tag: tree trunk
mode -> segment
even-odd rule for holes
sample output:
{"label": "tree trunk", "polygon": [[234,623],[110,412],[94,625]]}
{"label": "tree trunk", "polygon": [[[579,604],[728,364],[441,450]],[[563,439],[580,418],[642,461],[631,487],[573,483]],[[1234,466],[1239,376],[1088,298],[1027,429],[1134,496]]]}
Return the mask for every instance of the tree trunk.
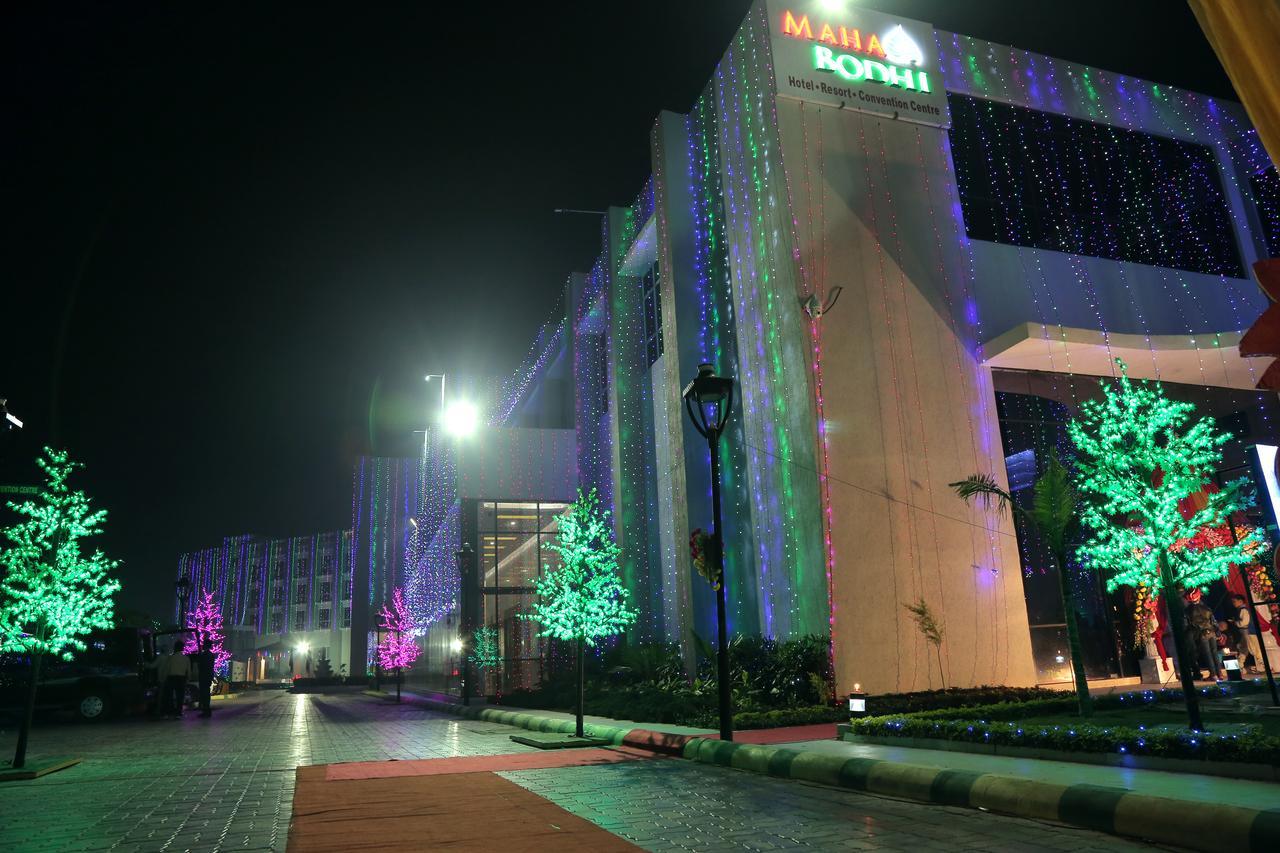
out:
{"label": "tree trunk", "polygon": [[577,650],[576,654],[577,662],[578,690],[576,714],[576,726],[575,733],[578,738],[584,737],[584,726],[583,722],[584,712],[584,686],[585,682],[584,673],[584,653],[583,640],[580,636],[577,640]]}
{"label": "tree trunk", "polygon": [[40,651],[34,651],[32,655],[32,663],[30,681],[25,708],[19,731],[15,754],[12,765],[15,770],[24,767],[30,729],[32,724],[38,685],[40,667],[43,655]]}
{"label": "tree trunk", "polygon": [[396,667],[396,695],[397,703],[401,702],[401,690],[402,676],[401,667]]}
{"label": "tree trunk", "polygon": [[1057,566],[1069,651],[1073,669],[1079,716],[1087,718],[1093,715],[1093,705],[1088,686],[1081,647],[1076,610],[1068,576],[1068,563],[1065,551],[1054,555]]}
{"label": "tree trunk", "polygon": [[1202,722],[1197,691],[1191,669],[1193,650],[1186,649],[1185,624],[1185,610],[1180,591],[1175,585],[1173,575],[1166,556],[1162,553],[1160,558],[1162,581],[1165,602],[1168,609],[1175,648],[1178,670],[1188,715],[1189,727],[1192,731],[1202,731],[1204,727]]}

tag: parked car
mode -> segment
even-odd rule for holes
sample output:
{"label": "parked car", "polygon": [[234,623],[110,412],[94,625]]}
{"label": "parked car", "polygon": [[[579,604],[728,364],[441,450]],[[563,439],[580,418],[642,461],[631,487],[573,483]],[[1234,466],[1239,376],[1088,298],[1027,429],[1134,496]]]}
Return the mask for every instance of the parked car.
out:
{"label": "parked car", "polygon": [[[155,657],[155,638],[148,629],[118,628],[93,633],[84,638],[86,651],[76,653],[70,662],[47,655],[42,660],[36,698],[37,711],[71,711],[82,721],[91,722],[101,720],[114,713],[143,710],[157,697],[155,673],[146,666]],[[29,682],[30,657],[8,654],[0,665],[0,701],[8,710],[21,712]]]}

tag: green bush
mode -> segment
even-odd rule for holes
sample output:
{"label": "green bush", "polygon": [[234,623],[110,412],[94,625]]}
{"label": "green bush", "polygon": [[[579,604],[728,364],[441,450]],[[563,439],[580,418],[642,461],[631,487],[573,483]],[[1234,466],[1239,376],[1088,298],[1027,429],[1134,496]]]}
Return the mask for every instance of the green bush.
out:
{"label": "green bush", "polygon": [[[1072,712],[1077,708],[1074,695],[1055,692],[1052,698],[1000,702],[986,705],[939,708],[907,714],[893,713],[852,720],[850,729],[855,735],[935,739],[1071,751],[1114,753],[1191,759],[1267,763],[1280,763],[1280,739],[1265,734],[1257,725],[1246,725],[1238,735],[1111,726],[1104,727],[1086,723],[1065,726],[1025,725],[1017,720],[1051,714]],[[1094,697],[1095,709],[1102,710],[1183,701],[1182,690],[1165,688]],[[1259,691],[1260,684],[1246,682],[1201,689],[1202,694],[1224,696]]]}
{"label": "green bush", "polygon": [[866,718],[853,721],[851,726],[853,734],[883,737],[923,738],[1080,752],[1100,752],[1188,759],[1280,764],[1280,738],[1264,735],[1258,726],[1249,724],[1239,734],[1217,734],[1179,730],[1148,730],[1125,727],[1103,727],[1087,724],[1068,726],[1029,726],[1013,721],[949,720],[913,715],[889,718]]}
{"label": "green bush", "polygon": [[841,708],[824,705],[761,712],[743,712],[734,715],[734,728],[742,730],[751,729],[762,729],[841,722],[847,717],[847,713]]}

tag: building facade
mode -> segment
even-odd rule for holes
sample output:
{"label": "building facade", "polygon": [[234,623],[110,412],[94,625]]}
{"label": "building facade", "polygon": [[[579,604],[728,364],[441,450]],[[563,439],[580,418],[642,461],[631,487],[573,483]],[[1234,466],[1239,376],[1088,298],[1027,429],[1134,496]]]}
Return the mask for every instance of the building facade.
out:
{"label": "building facade", "polygon": [[[735,381],[736,399],[720,453],[730,630],[773,637],[830,636],[837,692],[857,682],[875,693],[974,685],[1050,683],[1070,678],[1055,569],[1036,537],[999,511],[961,503],[948,484],[980,472],[1025,499],[1051,451],[1069,453],[1062,425],[1122,362],[1133,377],[1156,379],[1229,425],[1235,435],[1223,473],[1249,471],[1252,445],[1280,443],[1275,395],[1255,390],[1266,363],[1240,357],[1235,343],[1267,305],[1248,272],[1253,261],[1280,253],[1280,182],[1239,105],[954,33],[850,4],[842,11],[817,0],[758,0],[689,111],[660,113],[650,133],[651,175],[631,204],[610,208],[601,221],[601,252],[590,270],[572,274],[528,356],[492,402],[484,440],[451,439],[429,429],[421,457],[372,478],[357,475],[351,539],[356,623],[402,585],[420,624],[425,655],[413,677],[436,689],[457,689],[463,623],[494,626],[507,664],[485,689],[533,684],[544,674],[548,653],[524,619],[535,573],[544,569],[557,510],[580,489],[597,488],[612,511],[625,582],[641,612],[628,641],[677,643],[692,657],[696,638],[714,636],[714,593],[690,567],[689,536],[711,527],[709,448],[687,418],[680,391],[705,362]],[[1091,677],[1137,675],[1129,601],[1074,565]],[[944,630],[939,648],[925,640],[906,607],[926,603]],[[366,660],[372,623],[356,624],[352,659]],[[461,568],[456,552],[467,543],[478,557],[473,573]]]}

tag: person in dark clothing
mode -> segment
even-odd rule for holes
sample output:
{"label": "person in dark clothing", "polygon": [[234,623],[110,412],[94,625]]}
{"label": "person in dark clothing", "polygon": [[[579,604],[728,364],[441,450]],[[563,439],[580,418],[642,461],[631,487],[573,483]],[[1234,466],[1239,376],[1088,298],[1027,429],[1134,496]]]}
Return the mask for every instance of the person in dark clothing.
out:
{"label": "person in dark clothing", "polygon": [[1225,680],[1226,676],[1217,642],[1217,620],[1212,610],[1203,602],[1200,590],[1192,588],[1186,595],[1186,636],[1187,645],[1199,658],[1198,666],[1202,670],[1207,669],[1209,673],[1208,677]]}
{"label": "person in dark clothing", "polygon": [[198,675],[200,716],[206,718],[211,716],[211,686],[214,674],[215,656],[211,650],[203,649],[194,655]]}

